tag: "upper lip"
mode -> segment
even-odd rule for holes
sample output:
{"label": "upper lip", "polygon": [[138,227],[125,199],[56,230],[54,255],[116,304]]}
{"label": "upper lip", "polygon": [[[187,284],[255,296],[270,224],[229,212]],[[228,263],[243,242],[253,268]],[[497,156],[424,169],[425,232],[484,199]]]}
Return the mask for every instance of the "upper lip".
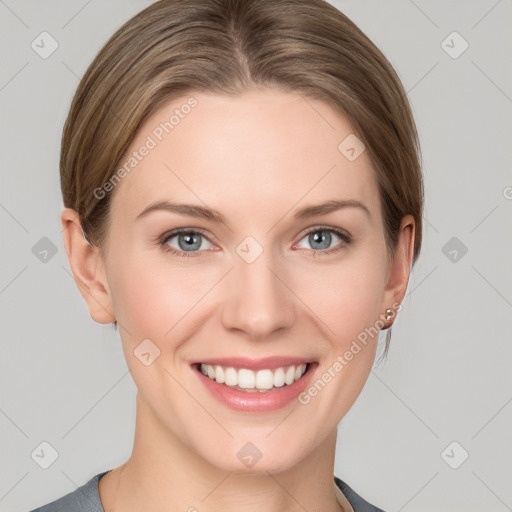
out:
{"label": "upper lip", "polygon": [[314,360],[301,357],[277,356],[271,356],[257,359],[242,357],[214,358],[209,358],[193,363],[194,364],[204,364],[213,366],[217,365],[225,367],[243,368],[252,370],[271,369],[282,367],[293,366],[310,363]]}

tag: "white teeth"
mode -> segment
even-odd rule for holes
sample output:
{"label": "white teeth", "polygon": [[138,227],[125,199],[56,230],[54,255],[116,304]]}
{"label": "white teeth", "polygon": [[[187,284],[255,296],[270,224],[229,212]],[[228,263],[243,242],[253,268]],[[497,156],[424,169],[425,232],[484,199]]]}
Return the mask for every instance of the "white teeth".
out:
{"label": "white teeth", "polygon": [[285,375],[285,383],[288,385],[292,384],[294,382],[295,376],[295,368],[296,367],[292,366],[288,368]]}
{"label": "white teeth", "polygon": [[225,371],[225,384],[229,386],[236,386],[238,383],[238,378],[236,370],[233,368],[227,368]]}
{"label": "white teeth", "polygon": [[273,385],[276,387],[282,387],[285,383],[285,373],[283,368],[279,368],[274,372],[273,381]]}
{"label": "white teeth", "polygon": [[271,389],[273,386],[273,376],[271,370],[259,370],[256,374],[256,387],[259,389]]}
{"label": "white teeth", "polygon": [[237,370],[232,367],[224,367],[217,365],[214,366],[205,364],[200,364],[200,370],[204,375],[217,382],[232,387],[238,387],[246,390],[261,391],[265,391],[273,388],[277,388],[291,384],[302,377],[306,370],[307,365],[303,364],[295,366],[283,367],[272,369],[266,369],[255,371],[243,368]]}
{"label": "white teeth", "polygon": [[219,383],[224,383],[225,378],[224,375],[224,371],[222,367],[217,365],[215,368],[215,380]]}
{"label": "white teeth", "polygon": [[240,369],[238,372],[238,381],[237,383],[239,387],[246,389],[250,389],[255,388],[256,381],[255,374],[253,371],[246,369]]}

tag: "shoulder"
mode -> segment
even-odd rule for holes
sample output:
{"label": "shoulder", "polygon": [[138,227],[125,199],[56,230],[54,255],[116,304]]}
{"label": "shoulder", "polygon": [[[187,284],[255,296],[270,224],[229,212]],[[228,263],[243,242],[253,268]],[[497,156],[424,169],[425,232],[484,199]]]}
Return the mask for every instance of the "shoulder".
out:
{"label": "shoulder", "polygon": [[105,471],[94,476],[86,483],[75,490],[56,500],[41,507],[35,509],[29,512],[104,512],[99,496],[98,485],[99,479],[109,471]]}
{"label": "shoulder", "polygon": [[338,477],[334,476],[335,483],[345,496],[354,510],[354,512],[384,512],[383,510],[371,504],[365,500],[360,496],[346,483],[340,479]]}

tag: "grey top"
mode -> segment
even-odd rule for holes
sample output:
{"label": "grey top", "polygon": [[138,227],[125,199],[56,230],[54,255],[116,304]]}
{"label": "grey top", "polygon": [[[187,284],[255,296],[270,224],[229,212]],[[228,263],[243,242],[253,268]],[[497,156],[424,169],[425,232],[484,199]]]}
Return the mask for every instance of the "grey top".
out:
{"label": "grey top", "polygon": [[[105,471],[96,475],[83,485],[72,492],[48,504],[30,511],[31,512],[105,512],[101,503],[98,488],[98,483],[102,476],[109,471]],[[352,507],[354,512],[384,512],[383,510],[374,506],[363,499],[351,488],[345,482],[334,476],[334,480],[337,486],[342,492]]]}

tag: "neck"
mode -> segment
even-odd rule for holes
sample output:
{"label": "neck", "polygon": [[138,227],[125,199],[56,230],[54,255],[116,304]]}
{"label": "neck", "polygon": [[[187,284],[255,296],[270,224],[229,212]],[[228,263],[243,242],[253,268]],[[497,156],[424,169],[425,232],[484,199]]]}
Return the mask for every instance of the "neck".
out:
{"label": "neck", "polygon": [[135,436],[132,454],[126,463],[109,472],[100,480],[99,487],[100,496],[105,512],[118,512],[176,510],[191,512],[211,512],[221,510],[225,512],[244,512],[263,510],[270,512],[316,510],[339,512],[341,508],[336,499],[333,477],[336,429],[312,452],[294,466],[278,473],[261,470],[257,473],[238,474],[230,471],[223,471],[204,460],[165,429],[138,394]]}

